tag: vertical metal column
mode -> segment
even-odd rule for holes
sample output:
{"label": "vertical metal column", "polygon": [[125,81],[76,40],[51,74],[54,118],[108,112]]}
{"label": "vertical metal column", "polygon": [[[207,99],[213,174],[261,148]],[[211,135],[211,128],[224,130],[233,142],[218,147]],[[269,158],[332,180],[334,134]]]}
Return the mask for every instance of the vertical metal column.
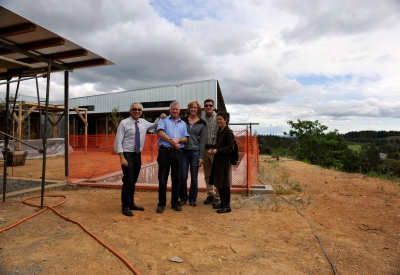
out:
{"label": "vertical metal column", "polygon": [[[4,153],[3,157],[4,161],[3,178],[3,202],[5,202],[5,198],[7,181],[7,155],[9,138],[6,134],[4,143],[4,150],[3,148]],[[5,131],[7,135],[8,133],[9,135],[9,99],[10,87],[10,83],[7,83],[6,90],[6,95],[5,124]],[[8,74],[7,81],[11,81],[11,78]]]}
{"label": "vertical metal column", "polygon": [[52,62],[50,58],[48,61],[47,77],[46,92],[46,98],[44,126],[44,134],[42,139],[43,143],[43,155],[42,174],[42,178],[41,199],[41,208],[43,208],[44,198],[44,193],[46,168],[47,147],[47,139],[46,134],[47,130],[48,112],[50,83],[51,65]]}
{"label": "vertical metal column", "polygon": [[36,85],[37,97],[38,103],[39,121],[38,125],[39,129],[38,133],[39,135],[38,139],[43,138],[42,118],[41,104],[40,101],[39,87],[38,83],[37,72],[35,72],[36,79],[35,77]]}
{"label": "vertical metal column", "polygon": [[68,181],[69,177],[69,71],[66,70],[64,73],[64,136],[65,150],[64,148],[65,154],[64,152],[65,160],[65,176]]}
{"label": "vertical metal column", "polygon": [[250,195],[249,194],[250,184],[249,170],[250,164],[250,156],[249,152],[250,150],[249,146],[250,147],[248,126],[246,126],[246,141],[247,149],[246,147],[247,155],[247,181],[246,196]]}
{"label": "vertical metal column", "polygon": [[108,129],[109,125],[108,127],[108,116],[106,113],[105,117],[106,133],[106,146],[107,150],[109,149],[109,145],[108,136],[109,136]]}

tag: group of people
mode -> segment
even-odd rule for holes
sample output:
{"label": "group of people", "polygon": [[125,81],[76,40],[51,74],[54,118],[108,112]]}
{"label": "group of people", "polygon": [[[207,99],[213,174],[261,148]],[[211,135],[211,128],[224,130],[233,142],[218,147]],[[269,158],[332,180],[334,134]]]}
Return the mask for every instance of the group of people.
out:
{"label": "group of people", "polygon": [[[121,195],[122,213],[127,216],[133,216],[132,210],[144,211],[144,207],[136,205],[134,199],[135,187],[141,168],[141,155],[147,131],[154,128],[159,136],[159,150],[157,160],[159,166],[158,173],[159,186],[158,191],[158,201],[156,212],[163,213],[167,203],[167,185],[169,174],[171,174],[172,187],[171,194],[171,206],[176,211],[182,211],[182,206],[187,203],[191,206],[197,206],[198,184],[198,173],[199,167],[203,166],[207,195],[204,204],[211,204],[218,214],[231,212],[230,201],[230,188],[232,184],[232,179],[230,155],[234,148],[234,135],[228,126],[230,113],[224,112],[215,113],[214,101],[208,98],[204,102],[205,115],[200,118],[198,114],[201,110],[201,105],[196,99],[188,103],[189,116],[180,119],[180,104],[174,100],[170,105],[168,117],[164,114],[153,123],[149,122],[141,117],[143,110],[142,104],[138,102],[131,103],[130,116],[122,121],[118,127],[114,147],[116,152],[119,156],[123,174]],[[187,187],[189,169],[191,174],[189,193]]]}

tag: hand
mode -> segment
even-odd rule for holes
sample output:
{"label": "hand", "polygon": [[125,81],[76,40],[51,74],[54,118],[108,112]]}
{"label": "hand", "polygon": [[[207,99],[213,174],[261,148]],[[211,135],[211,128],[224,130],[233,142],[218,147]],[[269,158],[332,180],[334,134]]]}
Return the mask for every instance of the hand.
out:
{"label": "hand", "polygon": [[128,162],[125,158],[121,158],[120,161],[121,165],[124,166],[128,166]]}
{"label": "hand", "polygon": [[180,138],[170,138],[170,140],[169,141],[172,146],[176,147],[176,144],[178,144],[179,146]]}
{"label": "hand", "polygon": [[201,167],[201,166],[203,163],[203,159],[199,159],[198,161],[198,165],[197,166]]}
{"label": "hand", "polygon": [[178,143],[174,145],[174,148],[177,150],[181,149],[180,148],[180,144]]}
{"label": "hand", "polygon": [[163,112],[160,116],[161,119],[163,119],[167,117],[168,116],[164,113]]}

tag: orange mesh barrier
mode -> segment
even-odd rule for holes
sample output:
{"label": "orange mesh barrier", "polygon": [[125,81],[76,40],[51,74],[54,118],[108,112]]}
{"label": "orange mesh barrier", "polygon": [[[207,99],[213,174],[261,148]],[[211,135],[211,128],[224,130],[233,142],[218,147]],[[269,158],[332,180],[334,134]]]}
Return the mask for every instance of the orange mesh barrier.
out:
{"label": "orange mesh barrier", "polygon": [[[101,135],[69,135],[69,144],[72,148],[69,153],[69,176],[67,180],[70,183],[88,186],[109,187],[121,188],[122,184],[122,172],[118,156],[114,151],[114,146],[115,134]],[[258,158],[259,154],[257,140],[257,136],[250,136],[248,131],[244,130],[242,131],[234,131],[239,150],[239,160],[238,165],[232,166],[233,191],[249,190],[251,184],[255,183],[257,179]],[[142,167],[137,184],[137,188],[150,188],[154,189],[158,188],[158,165],[157,161],[158,149],[157,141],[159,137],[155,134],[147,134],[142,154]],[[199,190],[205,190],[206,188],[202,166],[199,170],[198,179]],[[190,183],[190,174],[188,181]],[[170,181],[167,186],[170,187]]]}

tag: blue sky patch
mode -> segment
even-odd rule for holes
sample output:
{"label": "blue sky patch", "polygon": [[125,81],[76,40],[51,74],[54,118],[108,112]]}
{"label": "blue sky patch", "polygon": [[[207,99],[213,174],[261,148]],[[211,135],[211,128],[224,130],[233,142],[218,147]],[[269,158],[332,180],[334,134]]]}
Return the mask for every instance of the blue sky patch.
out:
{"label": "blue sky patch", "polygon": [[310,75],[306,76],[301,76],[293,77],[294,79],[304,86],[320,85],[324,85],[328,83],[335,83],[346,82],[350,81],[353,77],[352,75],[336,76],[329,77],[324,75]]}
{"label": "blue sky patch", "polygon": [[177,26],[181,26],[181,20],[185,18],[192,20],[201,20],[205,18],[216,18],[216,13],[211,9],[207,9],[207,7],[203,1],[196,1],[180,2],[167,0],[163,1],[151,0],[150,5],[158,12],[159,16],[164,18],[173,23]]}

